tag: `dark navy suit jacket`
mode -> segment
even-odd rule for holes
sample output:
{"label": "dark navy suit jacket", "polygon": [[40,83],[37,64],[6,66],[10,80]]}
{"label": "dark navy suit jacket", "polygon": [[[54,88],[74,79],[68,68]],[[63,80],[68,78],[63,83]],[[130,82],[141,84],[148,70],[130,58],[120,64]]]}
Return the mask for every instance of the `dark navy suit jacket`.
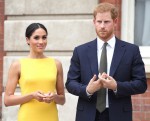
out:
{"label": "dark navy suit jacket", "polygon": [[[110,69],[110,73],[109,75],[113,77],[117,82],[117,93],[115,94],[112,90],[108,89],[109,107],[109,115],[110,121],[132,121],[132,110],[131,95],[143,93],[146,91],[147,87],[144,65],[140,54],[139,47],[133,44],[128,43],[120,40],[116,38],[116,41],[115,48],[112,60]],[[77,106],[76,121],[93,121],[95,120],[96,110],[96,103],[97,93],[95,93],[89,98],[86,93],[86,87],[93,76],[94,74],[98,75],[98,69],[97,48],[97,41],[95,38],[95,40],[79,46],[74,49],[73,55],[71,59],[71,64],[68,73],[67,78],[66,87],[68,91],[69,92],[74,95],[79,96],[78,102]]]}

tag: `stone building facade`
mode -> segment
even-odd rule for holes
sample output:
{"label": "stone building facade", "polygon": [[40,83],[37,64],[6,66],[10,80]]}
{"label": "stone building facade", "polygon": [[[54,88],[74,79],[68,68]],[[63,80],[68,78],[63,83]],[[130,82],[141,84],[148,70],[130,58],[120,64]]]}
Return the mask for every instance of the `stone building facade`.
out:
{"label": "stone building facade", "polygon": [[[2,117],[1,120],[4,121],[16,121],[17,111],[19,106],[5,107],[3,103],[3,96],[7,79],[7,75],[9,67],[12,61],[27,55],[29,48],[26,43],[24,34],[26,28],[30,23],[35,22],[39,22],[44,24],[48,30],[49,35],[48,38],[48,43],[45,54],[53,57],[58,59],[62,62],[64,71],[64,81],[66,81],[66,77],[70,62],[70,60],[74,47],[80,44],[90,41],[96,37],[94,27],[92,22],[93,18],[92,13],[95,6],[100,2],[108,2],[112,3],[116,5],[120,8],[118,24],[115,31],[118,38],[123,38],[122,33],[122,6],[124,0],[79,0],[81,1],[73,0],[20,0],[0,0],[0,86],[1,95],[0,98],[1,103],[0,104]],[[149,87],[145,94],[141,95],[132,96],[134,114],[133,112],[134,121],[150,121],[150,91]],[[76,104],[78,97],[69,94],[66,90],[66,104],[63,106],[58,106],[60,121],[73,121],[75,118]],[[146,65],[146,70],[148,85],[150,85],[150,81],[149,80],[150,76],[149,65]],[[16,91],[16,94],[19,94],[19,86]]]}

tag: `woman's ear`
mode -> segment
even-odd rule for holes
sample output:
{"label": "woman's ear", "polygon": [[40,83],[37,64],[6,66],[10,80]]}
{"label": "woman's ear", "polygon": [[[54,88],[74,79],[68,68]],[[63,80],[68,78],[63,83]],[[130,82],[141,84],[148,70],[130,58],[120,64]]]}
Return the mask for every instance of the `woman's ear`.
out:
{"label": "woman's ear", "polygon": [[26,41],[29,46],[30,44],[29,38],[27,38],[26,36]]}

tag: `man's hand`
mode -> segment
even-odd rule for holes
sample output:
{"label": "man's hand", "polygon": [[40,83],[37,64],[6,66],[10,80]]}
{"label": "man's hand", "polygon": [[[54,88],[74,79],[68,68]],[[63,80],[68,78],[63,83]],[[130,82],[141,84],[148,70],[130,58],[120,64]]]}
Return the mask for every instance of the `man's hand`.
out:
{"label": "man's hand", "polygon": [[90,94],[92,94],[97,91],[102,87],[102,84],[99,78],[97,81],[96,79],[97,78],[95,74],[92,79],[90,81],[87,87],[86,86],[86,91]]}
{"label": "man's hand", "polygon": [[101,74],[103,75],[99,74],[99,78],[102,83],[103,87],[106,88],[114,90],[118,89],[117,88],[117,84],[115,80],[116,79],[112,79],[114,78],[105,73],[103,73]]}

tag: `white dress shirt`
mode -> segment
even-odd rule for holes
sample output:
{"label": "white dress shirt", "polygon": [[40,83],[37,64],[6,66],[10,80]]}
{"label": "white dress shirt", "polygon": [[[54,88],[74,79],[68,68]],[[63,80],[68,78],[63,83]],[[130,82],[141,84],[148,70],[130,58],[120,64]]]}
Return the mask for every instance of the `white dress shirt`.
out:
{"label": "white dress shirt", "polygon": [[[108,43],[106,47],[107,51],[107,74],[111,73],[110,72],[110,68],[111,64],[114,51],[116,40],[114,35],[110,40],[107,41],[107,43]],[[100,60],[101,54],[103,47],[102,49],[104,42],[105,41],[103,41],[99,38],[97,36],[97,51],[98,65],[98,70],[100,67]],[[108,100],[108,90],[107,88],[106,97],[106,107],[108,108],[109,107]]]}

